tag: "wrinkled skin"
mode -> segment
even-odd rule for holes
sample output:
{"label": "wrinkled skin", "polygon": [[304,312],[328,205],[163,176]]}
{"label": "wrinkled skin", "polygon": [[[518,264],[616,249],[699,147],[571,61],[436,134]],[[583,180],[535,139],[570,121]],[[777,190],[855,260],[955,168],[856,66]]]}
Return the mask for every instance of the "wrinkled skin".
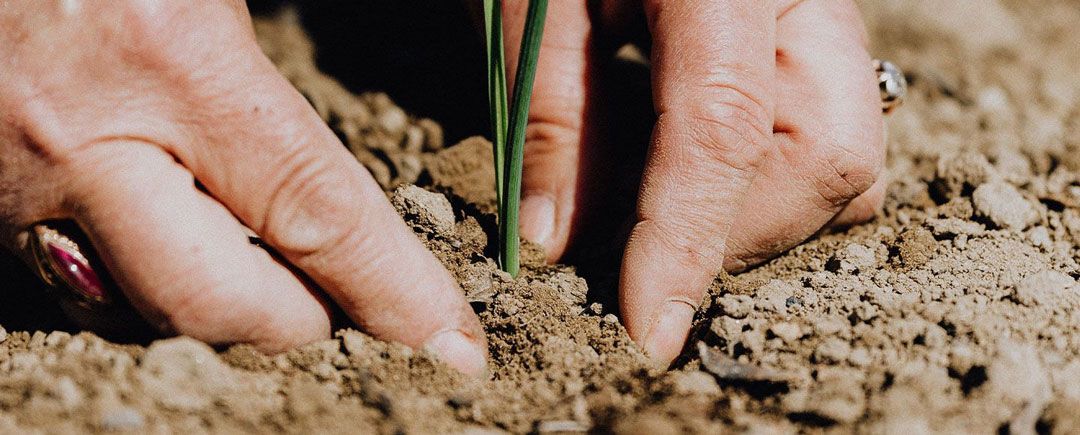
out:
{"label": "wrinkled skin", "polygon": [[[85,2],[77,1],[3,2],[0,8],[0,191],[3,214],[0,221],[4,244],[25,256],[28,226],[43,219],[73,219],[86,233],[130,302],[150,323],[167,332],[187,334],[213,343],[248,342],[272,352],[331,336],[330,303],[335,303],[364,329],[383,338],[430,349],[461,370],[478,375],[486,370],[486,347],[479,323],[451,276],[403,223],[372,178],[352,157],[304,99],[276,70],[257,47],[247,9],[241,1],[160,2],[144,1]],[[248,243],[245,225],[282,255],[279,259]],[[295,267],[323,291],[318,292],[290,270]]]}
{"label": "wrinkled skin", "polygon": [[[591,210],[608,210],[618,180],[637,174],[604,174],[602,159],[622,156],[602,149],[606,138],[592,132],[621,127],[598,125],[606,100],[594,98],[604,80],[603,58],[622,43],[643,39],[651,41],[652,99],[657,118],[638,192],[636,211],[623,258],[619,295],[621,312],[629,333],[659,364],[670,362],[683,346],[692,317],[711,279],[723,268],[735,272],[768,259],[799,243],[827,225],[844,225],[872,218],[884,198],[884,183],[878,181],[885,160],[881,107],[865,32],[856,6],[849,0],[725,0],[703,1],[655,0],[606,0],[590,2],[550,1],[527,135],[522,211],[523,235],[544,245],[551,260],[562,257]],[[504,3],[508,47],[518,47],[528,1],[521,0]],[[516,49],[507,49],[511,68],[516,64]],[[620,223],[620,216],[607,216],[604,222]]]}
{"label": "wrinkled skin", "polygon": [[[155,327],[217,343],[246,342],[272,352],[330,336],[331,303],[377,337],[429,349],[460,370],[479,375],[485,371],[485,340],[478,322],[453,280],[394,213],[379,188],[256,46],[245,6],[239,1],[162,2],[140,1],[90,2],[70,1],[0,2],[0,200],[0,242],[25,257],[29,226],[44,219],[71,219],[84,230],[133,307]],[[722,268],[737,270],[759,262],[799,242],[826,225],[867,219],[880,204],[883,151],[879,101],[858,13],[848,0],[766,1],[757,0],[552,2],[528,131],[522,232],[545,246],[551,259],[561,258],[572,238],[578,210],[587,208],[588,197],[574,192],[591,181],[580,157],[604,138],[586,135],[588,112],[604,102],[587,100],[600,72],[592,70],[593,47],[645,35],[650,37],[656,124],[642,179],[636,215],[624,258],[620,288],[621,309],[629,332],[659,364],[670,362],[684,342],[692,315],[713,275]],[[517,47],[526,1],[506,1],[507,47]],[[246,226],[281,254],[277,257],[247,243]]]}

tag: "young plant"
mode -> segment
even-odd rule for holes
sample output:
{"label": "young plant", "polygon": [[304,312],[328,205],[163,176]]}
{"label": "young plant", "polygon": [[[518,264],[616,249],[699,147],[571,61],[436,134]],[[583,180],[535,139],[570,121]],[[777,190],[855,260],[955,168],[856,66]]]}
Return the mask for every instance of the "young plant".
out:
{"label": "young plant", "polygon": [[515,277],[519,270],[519,217],[525,132],[547,7],[547,0],[530,0],[520,48],[511,103],[508,107],[501,10],[501,0],[484,0],[484,10],[490,115],[492,128],[498,204],[499,250],[499,263],[503,269]]}

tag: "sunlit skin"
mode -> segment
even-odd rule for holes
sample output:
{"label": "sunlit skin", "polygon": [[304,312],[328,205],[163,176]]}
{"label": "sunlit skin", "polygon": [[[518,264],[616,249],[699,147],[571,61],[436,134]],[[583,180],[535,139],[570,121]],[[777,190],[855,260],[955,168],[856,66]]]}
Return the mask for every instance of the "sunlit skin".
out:
{"label": "sunlit skin", "polygon": [[[182,2],[69,0],[2,3],[0,24],[0,240],[15,253],[27,254],[27,229],[44,219],[72,219],[85,231],[113,277],[141,315],[164,332],[185,334],[214,343],[244,342],[275,352],[330,336],[330,304],[336,304],[361,327],[377,337],[431,350],[452,366],[476,376],[485,373],[486,344],[478,321],[448,272],[400,220],[371,176],[355,161],[300,94],[277,71],[257,47],[244,1]],[[576,201],[578,152],[591,144],[581,140],[589,74],[588,37],[622,37],[623,28],[645,16],[652,42],[654,103],[658,117],[642,183],[636,223],[626,249],[621,286],[621,312],[631,336],[661,365],[670,362],[684,342],[691,316],[712,276],[723,267],[738,269],[770,257],[832,222],[854,222],[871,216],[882,198],[878,177],[883,157],[880,105],[859,16],[851,1],[821,0],[779,4],[761,0],[581,2],[551,1],[526,147],[523,234],[545,245],[552,260],[560,257],[569,242]],[[525,1],[506,4],[507,47],[517,47]],[[252,228],[280,257],[249,244],[244,227]],[[325,294],[311,290],[292,270],[303,271]],[[600,9],[590,16],[586,2]]]}
{"label": "sunlit skin", "polygon": [[[485,373],[486,344],[479,322],[448,272],[403,223],[368,172],[358,164],[301,95],[278,72],[257,46],[246,6],[242,1],[157,2],[147,1],[38,1],[4,3],[0,11],[0,184],[0,226],[6,244],[15,252],[26,253],[25,230],[41,219],[74,219],[85,231],[127,297],[146,319],[167,332],[182,333],[214,343],[247,342],[273,352],[331,336],[329,303],[336,303],[364,329],[382,338],[432,350],[455,367],[472,374]],[[243,225],[251,228],[281,255],[281,261],[249,243]],[[310,277],[331,299],[322,301],[282,261],[287,261]]]}
{"label": "sunlit skin", "polygon": [[[849,224],[871,218],[883,201],[884,183],[878,182],[884,161],[881,103],[863,24],[855,4],[848,0],[729,0],[695,1],[659,0],[633,1],[608,0],[596,2],[551,1],[531,109],[524,175],[522,214],[522,235],[544,245],[551,261],[563,256],[583,210],[595,205],[588,200],[605,196],[603,186],[597,186],[584,158],[604,158],[588,151],[606,139],[585,134],[592,110],[603,110],[604,101],[588,101],[594,86],[603,81],[596,57],[611,55],[594,48],[615,46],[640,36],[651,38],[653,105],[657,116],[641,184],[634,223],[623,257],[619,295],[621,314],[629,333],[660,365],[671,361],[681,349],[693,316],[711,279],[723,268],[735,271],[757,264],[803,241],[824,226]],[[517,46],[527,0],[505,2],[507,48]],[[515,50],[508,50],[510,68],[515,65]],[[590,194],[578,195],[582,185],[590,186]],[[611,216],[612,226],[622,220]]]}

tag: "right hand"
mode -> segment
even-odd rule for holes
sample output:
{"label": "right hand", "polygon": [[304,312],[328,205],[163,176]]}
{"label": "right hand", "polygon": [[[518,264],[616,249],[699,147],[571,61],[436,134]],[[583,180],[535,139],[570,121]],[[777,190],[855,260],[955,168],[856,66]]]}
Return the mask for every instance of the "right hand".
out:
{"label": "right hand", "polygon": [[[667,365],[680,354],[707,287],[721,270],[738,271],[773,258],[828,226],[870,220],[883,202],[885,183],[880,181],[885,153],[880,93],[861,17],[853,0],[600,0],[591,2],[551,1],[539,60],[525,147],[521,218],[523,235],[545,247],[549,259],[559,259],[571,243],[581,243],[588,222],[632,222],[623,256],[619,293],[620,310],[628,332],[658,364]],[[602,118],[604,111],[627,100],[607,97],[612,49],[643,38],[650,41],[652,101],[656,117],[648,151],[640,156],[610,133],[630,128]],[[505,1],[506,47],[518,47],[527,1]],[[621,204],[633,204],[634,192],[622,184],[640,180],[636,210],[620,216]],[[512,69],[517,61],[514,49],[510,49],[507,64]],[[638,171],[630,163],[641,157],[644,168]]]}
{"label": "right hand", "polygon": [[[480,324],[450,275],[402,222],[370,175],[356,162],[300,94],[275,69],[257,46],[243,1],[156,2],[126,1],[109,2],[57,1],[11,2],[0,10],[0,242],[16,251],[25,251],[26,230],[43,219],[72,219],[84,230],[126,297],[143,317],[166,332],[184,334],[213,343],[246,342],[270,352],[330,337],[330,308],[291,268],[302,271],[367,332],[379,337],[429,349],[460,370],[477,375],[485,371],[486,344]],[[281,254],[281,260],[248,243],[245,225]]]}

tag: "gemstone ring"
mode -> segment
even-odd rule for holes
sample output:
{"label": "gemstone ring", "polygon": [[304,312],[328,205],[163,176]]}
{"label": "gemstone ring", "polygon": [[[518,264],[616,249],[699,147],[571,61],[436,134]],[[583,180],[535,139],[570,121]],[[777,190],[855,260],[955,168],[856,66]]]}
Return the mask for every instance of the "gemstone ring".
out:
{"label": "gemstone ring", "polygon": [[35,224],[31,230],[30,244],[39,277],[62,297],[73,299],[78,304],[87,308],[110,304],[113,300],[113,292],[108,289],[102,277],[96,272],[89,259],[80,248],[79,244],[71,238],[61,233],[50,224]]}
{"label": "gemstone ring", "polygon": [[[78,305],[87,308],[99,308],[107,306],[123,305],[117,303],[122,297],[110,278],[105,274],[99,273],[95,268],[96,262],[91,260],[92,250],[85,238],[72,236],[79,233],[75,228],[67,229],[65,223],[38,223],[31,228],[29,242],[36,270],[41,280],[55,291],[59,297],[72,300]],[[249,243],[272,252],[255,233],[248,230]],[[61,230],[69,230],[67,235]]]}

